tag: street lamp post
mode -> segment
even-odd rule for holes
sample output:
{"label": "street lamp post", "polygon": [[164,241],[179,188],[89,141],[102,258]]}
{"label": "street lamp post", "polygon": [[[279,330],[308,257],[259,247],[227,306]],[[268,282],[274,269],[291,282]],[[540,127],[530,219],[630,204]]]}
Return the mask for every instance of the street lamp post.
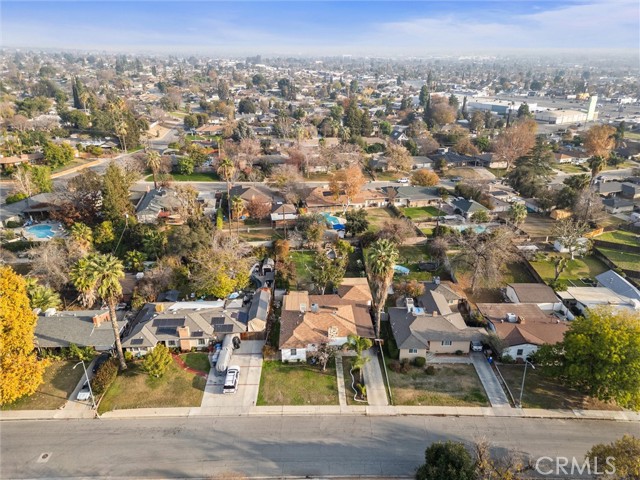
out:
{"label": "street lamp post", "polygon": [[518,408],[522,408],[522,399],[525,381],[527,368],[527,365],[531,365],[531,366],[535,371],[535,366],[529,361],[525,359],[525,367],[522,380],[521,388],[518,405]]}
{"label": "street lamp post", "polygon": [[73,369],[75,369],[78,365],[82,364],[84,371],[85,377],[89,387],[90,394],[92,401],[92,408],[96,410],[96,405],[95,400],[90,383],[84,360],[81,360],[81,361],[74,365]]}

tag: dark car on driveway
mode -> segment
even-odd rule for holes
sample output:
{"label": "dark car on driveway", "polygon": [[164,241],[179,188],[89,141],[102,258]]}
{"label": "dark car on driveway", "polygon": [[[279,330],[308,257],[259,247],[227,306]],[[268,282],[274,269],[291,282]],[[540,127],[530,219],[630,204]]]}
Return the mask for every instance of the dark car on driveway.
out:
{"label": "dark car on driveway", "polygon": [[92,369],[93,374],[97,373],[98,369],[107,361],[112,357],[107,353],[102,353],[95,361],[95,362]]}

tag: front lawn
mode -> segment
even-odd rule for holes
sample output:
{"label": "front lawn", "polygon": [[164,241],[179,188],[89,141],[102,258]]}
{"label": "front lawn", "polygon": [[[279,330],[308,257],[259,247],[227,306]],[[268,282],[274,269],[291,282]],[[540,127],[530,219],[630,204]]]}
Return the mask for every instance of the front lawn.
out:
{"label": "front lawn", "polygon": [[[548,377],[542,374],[541,367],[537,366],[535,370],[527,368],[522,404],[524,408],[561,409],[572,409],[621,410],[614,404],[606,403],[586,396],[575,390],[563,386],[556,379]],[[519,399],[524,369],[524,365],[501,365],[499,369],[516,401]]]}
{"label": "front lawn", "polygon": [[587,173],[589,170],[585,167],[577,165],[570,163],[563,164],[557,164],[553,166],[558,170],[565,173],[576,174]]}
{"label": "front lawn", "polygon": [[640,246],[640,236],[628,231],[620,230],[615,230],[617,231],[607,232],[594,238],[594,240],[598,240],[621,244],[631,246]]}
{"label": "front lawn", "polygon": [[180,355],[180,356],[187,366],[196,370],[203,372],[208,373],[211,367],[209,360],[208,354],[204,353],[188,353]]}
{"label": "front lawn", "polygon": [[[195,172],[191,175],[187,175],[172,173],[171,176],[173,181],[184,182],[214,182],[220,181],[218,174],[214,172]],[[144,180],[149,182],[153,181],[153,176],[149,175]]]}
{"label": "front lawn", "polygon": [[257,402],[257,406],[276,405],[338,405],[339,401],[336,376],[335,363],[331,361],[324,372],[317,366],[312,366],[305,363],[297,364],[287,364],[277,361],[264,361],[263,365]]}
{"label": "front lawn", "polygon": [[79,366],[75,369],[72,368],[78,362],[65,360],[55,360],[46,368],[43,379],[43,382],[35,393],[28,397],[23,397],[12,404],[3,406],[1,410],[56,410],[64,405],[84,374],[83,368]]}
{"label": "front lawn", "polygon": [[587,278],[592,279],[597,275],[610,269],[604,263],[594,256],[591,255],[571,260],[569,254],[551,253],[544,255],[545,259],[529,261],[531,265],[546,283],[552,282],[555,276],[554,258],[563,256],[568,259],[566,267],[560,275],[558,280],[576,283],[576,286],[584,286],[580,279]]}
{"label": "front lawn", "polygon": [[489,406],[485,393],[473,365],[463,364],[440,364],[434,366],[436,372],[432,375],[425,374],[425,367],[420,368],[411,366],[407,374],[397,373],[388,368],[389,380],[393,396],[393,404],[398,405],[423,406]]}
{"label": "front lawn", "polygon": [[407,217],[414,221],[420,222],[421,221],[426,221],[434,217],[439,216],[443,216],[446,214],[434,206],[425,206],[423,207],[403,207],[399,210]]}
{"label": "front lawn", "polygon": [[99,406],[99,413],[120,409],[148,408],[195,407],[200,406],[206,382],[206,379],[182,370],[175,362],[171,363],[163,377],[153,379],[142,370],[142,361],[128,363],[129,367],[126,371],[120,373],[114,382],[105,393]]}

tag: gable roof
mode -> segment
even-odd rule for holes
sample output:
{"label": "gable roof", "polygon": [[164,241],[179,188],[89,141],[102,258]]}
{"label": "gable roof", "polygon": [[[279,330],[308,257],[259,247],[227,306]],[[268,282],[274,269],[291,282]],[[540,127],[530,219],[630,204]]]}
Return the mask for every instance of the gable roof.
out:
{"label": "gable roof", "polygon": [[[567,324],[556,317],[545,313],[535,304],[478,303],[477,307],[480,312],[491,324],[497,335],[509,346],[525,344],[541,345],[546,344],[555,344],[563,340],[564,334],[568,328]],[[518,322],[506,322],[507,316],[512,314],[518,318]]]}
{"label": "gable roof", "polygon": [[[61,311],[47,317],[44,313],[38,315],[35,333],[35,342],[38,347],[47,348],[67,347],[72,343],[81,347],[92,346],[99,350],[104,350],[112,348],[115,342],[112,325],[108,315],[108,310],[85,310],[81,311]],[[123,311],[117,311],[120,333],[126,327],[127,323]],[[93,317],[103,317],[99,325],[94,324]]]}
{"label": "gable roof", "polygon": [[253,186],[236,185],[230,189],[230,196],[232,197],[237,196],[246,201],[256,200],[262,203],[273,203],[273,196],[272,192],[263,190]]}
{"label": "gable roof", "polygon": [[537,283],[512,283],[507,285],[513,289],[520,304],[521,303],[532,303],[536,304],[543,303],[558,303],[559,301],[553,289],[545,284]]}
{"label": "gable roof", "polygon": [[396,199],[423,200],[439,200],[441,197],[437,187],[406,186],[400,186],[398,187],[388,187],[396,190]]}
{"label": "gable roof", "polygon": [[611,269],[596,276],[595,278],[601,286],[608,288],[619,295],[633,299],[640,300],[640,291],[627,280],[619,274]]}
{"label": "gable roof", "polygon": [[487,208],[477,202],[473,200],[468,200],[463,198],[458,200],[454,200],[451,202],[454,207],[458,209],[464,213],[474,213],[479,211],[483,211],[490,212]]}

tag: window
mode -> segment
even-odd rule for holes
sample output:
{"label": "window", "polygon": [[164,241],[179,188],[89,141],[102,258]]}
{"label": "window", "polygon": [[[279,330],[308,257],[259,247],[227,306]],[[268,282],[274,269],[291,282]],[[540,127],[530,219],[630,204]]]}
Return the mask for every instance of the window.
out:
{"label": "window", "polygon": [[410,354],[417,354],[418,352],[418,350],[413,348],[410,348],[409,351]]}
{"label": "window", "polygon": [[169,346],[175,346],[175,344],[176,344],[174,340],[169,340],[168,343]]}
{"label": "window", "polygon": [[290,349],[290,355],[292,356],[296,356],[297,354],[297,349],[293,348],[294,349]]}
{"label": "window", "polygon": [[518,349],[516,353],[516,356],[522,356],[523,354],[523,349]]}
{"label": "window", "polygon": [[442,341],[441,344],[443,346],[450,346],[452,345],[452,341]]}
{"label": "window", "polygon": [[205,340],[203,339],[198,339],[198,345],[205,345]]}

